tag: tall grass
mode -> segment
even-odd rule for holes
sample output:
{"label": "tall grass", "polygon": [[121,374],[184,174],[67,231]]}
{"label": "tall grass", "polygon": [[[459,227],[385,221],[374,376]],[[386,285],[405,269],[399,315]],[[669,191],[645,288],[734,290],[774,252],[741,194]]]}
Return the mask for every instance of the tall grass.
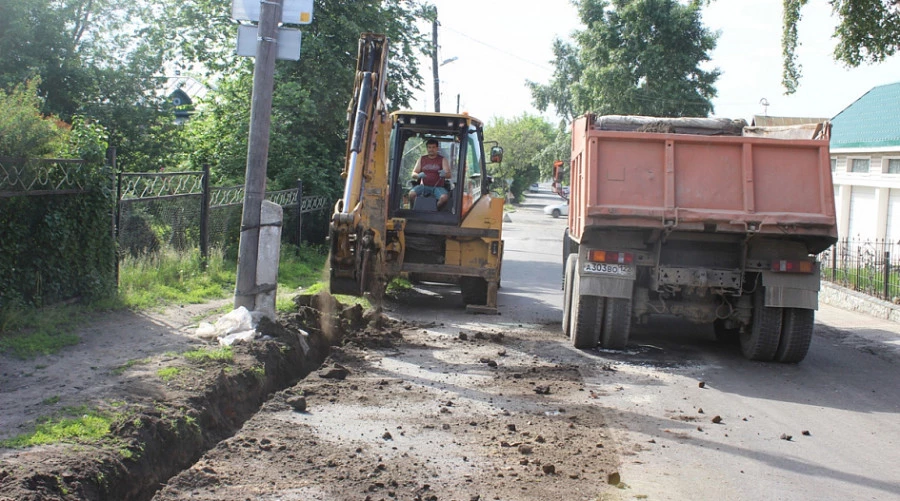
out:
{"label": "tall grass", "polygon": [[[204,270],[198,251],[180,252],[169,250],[140,258],[127,257],[120,262],[118,294],[114,299],[88,304],[59,305],[37,309],[11,309],[0,312],[0,353],[10,354],[20,358],[32,358],[37,355],[54,353],[66,346],[77,344],[80,340],[71,332],[93,311],[125,309],[142,310],[155,309],[178,304],[201,304],[211,300],[228,298],[233,294],[236,278],[237,262],[226,259],[222,250],[211,250]],[[325,276],[327,250],[320,246],[299,247],[283,245],[279,262],[277,305],[279,311],[293,310],[292,296],[301,290],[315,289]]]}
{"label": "tall grass", "polygon": [[214,299],[226,297],[234,288],[236,277],[236,264],[224,261],[222,250],[212,250],[207,261],[207,268],[203,269],[199,251],[181,252],[168,250],[159,253],[139,258],[127,257],[121,261],[119,275],[119,296],[124,306],[139,310],[181,303],[199,304]]}

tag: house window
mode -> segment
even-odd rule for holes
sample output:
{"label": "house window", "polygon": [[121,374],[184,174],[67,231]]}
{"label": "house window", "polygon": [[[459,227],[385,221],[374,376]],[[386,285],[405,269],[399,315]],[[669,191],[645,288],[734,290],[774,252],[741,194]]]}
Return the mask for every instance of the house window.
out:
{"label": "house window", "polygon": [[851,168],[850,172],[857,173],[869,173],[869,165],[870,163],[869,159],[862,159],[856,158],[851,160]]}
{"label": "house window", "polygon": [[900,174],[900,157],[895,159],[889,159],[888,164],[887,173],[896,174]]}
{"label": "house window", "polygon": [[831,172],[834,173],[836,172],[837,159],[835,158],[831,158],[830,162]]}

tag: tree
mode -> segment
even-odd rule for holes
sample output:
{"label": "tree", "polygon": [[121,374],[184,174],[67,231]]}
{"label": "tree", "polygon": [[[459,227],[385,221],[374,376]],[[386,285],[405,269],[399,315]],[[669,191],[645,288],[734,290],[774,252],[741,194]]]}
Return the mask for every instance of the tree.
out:
{"label": "tree", "polygon": [[[71,122],[77,115],[85,118],[85,124],[98,123],[108,130],[109,145],[117,147],[120,164],[133,169],[146,168],[147,158],[161,159],[169,155],[172,117],[161,115],[160,107],[165,98],[159,91],[164,81],[159,78],[163,61],[169,51],[165,32],[160,28],[164,13],[148,0],[121,4],[114,0],[22,0],[15,2],[4,2],[0,8],[0,76],[0,87],[8,88],[35,77],[40,79],[41,112]],[[166,155],[157,154],[161,144]]]}
{"label": "tree", "polygon": [[[347,136],[347,107],[351,99],[359,35],[365,31],[376,31],[388,35],[390,55],[387,94],[392,107],[408,106],[416,89],[421,87],[422,79],[417,66],[417,54],[427,50],[426,39],[416,26],[422,7],[416,3],[399,0],[364,2],[344,1],[315,2],[313,23],[303,27],[302,53],[299,61],[278,61],[276,65],[267,173],[271,189],[295,188],[298,178],[304,182],[304,192],[337,197],[343,184],[339,175],[343,168]],[[223,15],[213,16],[214,22],[199,26],[192,19],[199,12],[208,12],[217,3],[206,0],[183,4],[184,11],[173,5],[173,16],[181,26],[177,31],[178,50],[209,69],[229,69],[198,114],[187,126],[191,166],[210,163],[215,178],[221,182],[242,183],[245,172],[252,76],[252,59],[233,57],[231,48],[224,50],[220,40],[233,38],[234,24]]]}
{"label": "tree", "polygon": [[[900,46],[900,2],[893,0],[829,0],[833,10],[839,21],[834,33],[837,43],[834,50],[834,59],[850,67],[857,67],[864,63],[878,63],[895,54]],[[798,44],[797,26],[801,19],[801,10],[810,0],[783,0],[783,33],[782,38],[783,60],[783,84],[787,95],[796,91],[803,70],[797,61],[795,52]]]}
{"label": "tree", "polygon": [[525,114],[514,119],[494,118],[485,126],[485,139],[496,141],[504,148],[503,162],[498,166],[494,166],[491,172],[495,185],[501,192],[510,191],[517,200],[528,186],[542,178],[542,163],[546,161],[544,157],[545,150],[554,143],[556,135],[553,126],[541,117]]}
{"label": "tree", "polygon": [[717,95],[714,85],[720,74],[718,69],[707,71],[700,66],[710,60],[710,52],[715,48],[717,36],[702,26],[700,12],[701,0],[692,0],[685,5],[672,0],[576,0],[581,21],[587,28],[574,34],[575,45],[556,40],[554,44],[555,72],[550,85],[528,82],[536,107],[544,111],[550,103],[565,120],[589,111],[601,114],[629,114],[659,116],[706,116],[713,111],[711,99]]}
{"label": "tree", "polygon": [[155,14],[147,2],[121,4],[115,0],[22,0],[14,2],[4,2],[0,14],[0,85],[6,88],[39,76],[41,81],[40,92],[43,99],[42,111],[68,120],[91,104],[120,104],[135,105],[147,99],[149,89],[155,88],[156,82],[150,77],[159,72],[164,54],[155,47],[161,40],[148,26]]}

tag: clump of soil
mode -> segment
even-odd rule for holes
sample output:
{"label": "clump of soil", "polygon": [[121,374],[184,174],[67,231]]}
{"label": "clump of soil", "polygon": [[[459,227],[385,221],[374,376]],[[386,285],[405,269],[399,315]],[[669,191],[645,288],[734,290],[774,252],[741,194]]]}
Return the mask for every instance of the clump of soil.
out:
{"label": "clump of soil", "polygon": [[[107,369],[95,384],[103,390],[81,397],[93,407],[113,411],[119,415],[106,439],[94,443],[58,444],[20,449],[0,449],[0,501],[51,500],[149,499],[169,478],[197,461],[203,453],[234,433],[275,393],[289,387],[319,367],[334,347],[346,343],[383,343],[392,338],[388,320],[378,312],[364,312],[359,306],[346,308],[325,292],[314,296],[298,296],[296,313],[279,316],[276,322],[262,320],[257,329],[261,335],[257,340],[233,346],[233,359],[193,361],[166,352],[122,368],[121,353],[146,353],[146,344],[160,341],[152,335],[115,337],[114,332],[87,332],[88,343],[115,346],[116,361],[106,364],[100,356],[101,350],[94,350],[96,367]],[[54,369],[66,374],[67,355],[63,353],[53,359]],[[45,396],[58,391],[59,382],[47,377]],[[176,375],[168,381],[157,376],[162,368],[171,368]],[[76,401],[80,390],[74,388],[65,398]],[[30,387],[29,395],[42,395],[38,388]],[[202,346],[197,340],[191,340],[193,347]]]}

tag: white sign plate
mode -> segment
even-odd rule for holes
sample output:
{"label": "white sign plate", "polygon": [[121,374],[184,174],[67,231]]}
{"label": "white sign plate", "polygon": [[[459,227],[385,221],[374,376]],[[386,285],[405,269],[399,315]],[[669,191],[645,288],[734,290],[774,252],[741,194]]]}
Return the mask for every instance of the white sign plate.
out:
{"label": "white sign plate", "polygon": [[[301,35],[301,31],[297,29],[283,28],[278,28],[277,47],[276,59],[288,60],[292,60],[296,61],[300,59]],[[237,49],[236,52],[238,56],[256,57],[258,38],[258,27],[255,25],[238,25]]]}
{"label": "white sign plate", "polygon": [[[282,9],[282,18],[280,22],[286,24],[311,24],[313,17],[313,6],[314,0],[283,0]],[[232,18],[239,21],[249,21],[258,22],[260,16],[261,4],[260,0],[232,0]]]}

